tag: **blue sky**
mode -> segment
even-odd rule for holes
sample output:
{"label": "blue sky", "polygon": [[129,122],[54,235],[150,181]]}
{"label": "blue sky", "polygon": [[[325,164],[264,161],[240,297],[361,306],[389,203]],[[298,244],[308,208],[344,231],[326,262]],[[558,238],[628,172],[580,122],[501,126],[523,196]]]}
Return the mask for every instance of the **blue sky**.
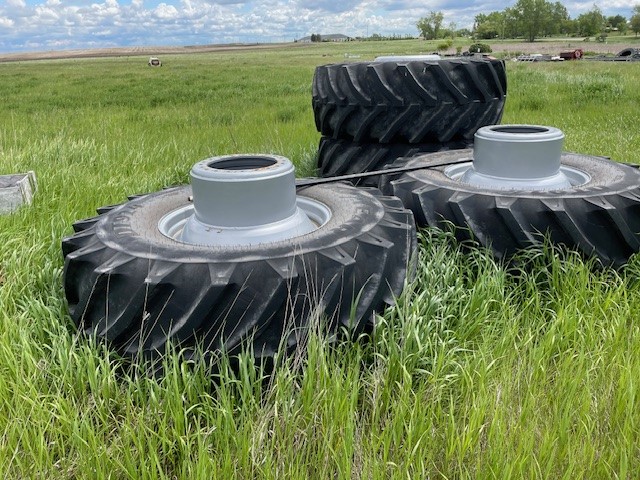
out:
{"label": "blue sky", "polygon": [[[315,33],[342,33],[352,36],[362,36],[368,34],[417,34],[416,21],[431,11],[443,11],[446,25],[454,21],[459,28],[471,26],[475,14],[502,10],[517,0],[340,0],[93,0],[0,0],[0,52],[38,51],[125,46],[173,46],[236,42],[273,42],[288,41]],[[629,18],[634,4],[639,4],[640,0],[608,0],[597,4],[606,15],[621,14]],[[572,17],[590,10],[595,3],[591,0],[563,2]]]}

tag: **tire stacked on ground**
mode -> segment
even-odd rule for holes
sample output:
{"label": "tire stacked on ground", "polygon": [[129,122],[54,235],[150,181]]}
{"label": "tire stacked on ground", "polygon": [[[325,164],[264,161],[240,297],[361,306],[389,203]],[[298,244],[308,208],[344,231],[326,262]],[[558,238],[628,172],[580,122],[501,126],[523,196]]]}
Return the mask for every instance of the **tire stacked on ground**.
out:
{"label": "tire stacked on ground", "polygon": [[[389,144],[358,142],[340,139],[336,140],[328,137],[321,137],[317,157],[317,167],[318,175],[322,177],[330,177],[374,171],[383,169],[401,158],[410,158],[422,154],[469,148],[471,144],[465,141],[448,142],[444,144],[434,143],[408,144],[399,143]],[[378,175],[366,178],[353,180],[354,185],[377,186],[379,181]]]}
{"label": "tire stacked on ground", "polygon": [[[433,227],[446,229],[454,226],[457,239],[462,242],[470,240],[490,249],[496,258],[508,260],[518,251],[542,243],[546,237],[554,244],[576,250],[586,257],[594,257],[607,266],[622,267],[630,256],[640,251],[640,169],[604,158],[564,152],[558,157],[559,169],[569,181],[568,185],[536,189],[537,178],[521,181],[522,185],[496,186],[475,183],[464,176],[479,156],[477,143],[476,149],[445,152],[398,160],[393,167],[416,167],[429,162],[467,162],[443,167],[427,168],[406,172],[400,175],[384,175],[379,184],[385,194],[398,196],[405,206],[413,211],[418,227]],[[497,156],[491,157],[507,163],[512,159]],[[500,126],[495,129],[506,129],[515,126]]]}
{"label": "tire stacked on ground", "polygon": [[[500,123],[506,95],[506,78],[504,61],[480,58],[466,59],[414,59],[410,56],[380,61],[325,65],[316,68],[312,89],[312,103],[317,130],[322,134],[317,158],[318,174],[325,177],[379,170],[401,157],[411,157],[419,154],[467,148],[472,144],[474,132],[480,127]],[[362,183],[371,184],[378,182],[374,176]]]}
{"label": "tire stacked on ground", "polygon": [[[302,342],[314,325],[323,325],[328,338],[334,338],[343,330],[356,334],[372,322],[374,313],[393,303],[402,288],[415,260],[416,240],[413,216],[396,197],[383,196],[378,189],[359,189],[343,183],[305,188],[295,195],[297,204],[306,205],[315,224],[312,231],[272,241],[214,244],[187,241],[184,234],[189,222],[199,213],[195,187],[184,186],[132,198],[125,204],[98,209],[99,216],[76,222],[73,226],[75,233],[62,241],[64,263],[64,287],[71,318],[83,334],[103,340],[125,357],[155,360],[163,356],[170,342],[186,359],[213,358],[221,352],[234,354],[249,346],[257,359],[269,362],[280,352],[303,348]],[[177,227],[195,209],[180,234]],[[236,166],[231,165],[223,174],[234,175]],[[211,234],[216,235],[218,228],[211,227]]]}

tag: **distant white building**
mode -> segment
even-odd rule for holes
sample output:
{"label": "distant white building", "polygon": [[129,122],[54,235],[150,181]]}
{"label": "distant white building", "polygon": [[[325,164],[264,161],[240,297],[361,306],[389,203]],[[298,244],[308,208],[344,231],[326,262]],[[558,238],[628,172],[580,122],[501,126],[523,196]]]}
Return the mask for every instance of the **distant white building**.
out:
{"label": "distant white building", "polygon": [[[329,34],[325,35],[320,33],[321,41],[325,42],[344,42],[353,41],[354,38],[347,36],[343,34]],[[306,36],[297,40],[297,42],[304,43],[311,43],[311,36]]]}

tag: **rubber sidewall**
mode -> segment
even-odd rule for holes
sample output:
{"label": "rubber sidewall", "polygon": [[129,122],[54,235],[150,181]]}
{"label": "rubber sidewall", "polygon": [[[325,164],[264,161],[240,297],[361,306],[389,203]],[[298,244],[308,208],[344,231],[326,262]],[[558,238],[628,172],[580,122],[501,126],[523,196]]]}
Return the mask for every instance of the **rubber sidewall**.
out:
{"label": "rubber sidewall", "polygon": [[[559,190],[497,190],[465,184],[446,175],[446,167],[418,170],[394,177],[384,176],[381,180],[381,188],[388,194],[393,194],[401,198],[405,206],[413,211],[418,226],[448,228],[453,224],[459,241],[472,240],[491,249],[497,258],[509,258],[519,250],[541,243],[545,236],[554,244],[576,249],[588,257],[597,257],[603,264],[619,267],[625,264],[630,256],[640,251],[640,170],[600,157],[566,153],[561,157],[561,165],[579,170],[591,178],[582,184]],[[472,150],[438,153],[399,161],[393,167],[415,167],[430,161],[454,161],[472,157]]]}
{"label": "rubber sidewall", "polygon": [[301,195],[326,205],[331,211],[331,217],[327,223],[311,233],[287,240],[247,246],[200,246],[180,242],[163,235],[158,228],[159,221],[165,214],[190,204],[191,187],[182,187],[152,194],[129,202],[117,208],[99,220],[96,226],[97,237],[109,248],[142,258],[171,260],[177,262],[240,262],[288,257],[294,252],[298,255],[321,249],[336,247],[357,236],[374,228],[384,215],[384,207],[372,194],[340,185],[333,185],[325,188],[307,188]]}
{"label": "rubber sidewall", "polygon": [[[604,158],[571,153],[563,153],[560,164],[580,170],[588,174],[590,178],[586,183],[574,186],[570,189],[554,190],[502,190],[482,188],[462,183],[445,175],[446,167],[428,168],[406,173],[405,177],[426,185],[432,185],[460,192],[493,197],[542,198],[546,199],[561,198],[580,198],[588,196],[599,196],[605,194],[617,194],[637,189],[640,184],[640,170]],[[408,167],[418,166],[426,161],[455,161],[466,158],[472,161],[473,149],[457,150],[432,154],[427,157],[419,156],[407,160],[403,159],[400,165]],[[383,182],[383,189],[389,194],[387,182]]]}

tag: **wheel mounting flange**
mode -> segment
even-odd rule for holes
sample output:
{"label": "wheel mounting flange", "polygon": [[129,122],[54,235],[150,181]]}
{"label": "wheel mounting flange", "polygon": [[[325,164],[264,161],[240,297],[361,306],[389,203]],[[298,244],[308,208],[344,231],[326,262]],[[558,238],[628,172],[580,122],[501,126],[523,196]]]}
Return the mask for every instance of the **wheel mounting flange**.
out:
{"label": "wheel mounting flange", "polygon": [[192,204],[165,214],[158,224],[159,230],[166,236],[184,243],[202,245],[248,245],[272,242],[289,239],[312,232],[330,219],[331,213],[327,207],[315,201],[296,195],[294,166],[287,158],[274,155],[254,155],[240,154],[214,157],[196,163],[191,170]]}

